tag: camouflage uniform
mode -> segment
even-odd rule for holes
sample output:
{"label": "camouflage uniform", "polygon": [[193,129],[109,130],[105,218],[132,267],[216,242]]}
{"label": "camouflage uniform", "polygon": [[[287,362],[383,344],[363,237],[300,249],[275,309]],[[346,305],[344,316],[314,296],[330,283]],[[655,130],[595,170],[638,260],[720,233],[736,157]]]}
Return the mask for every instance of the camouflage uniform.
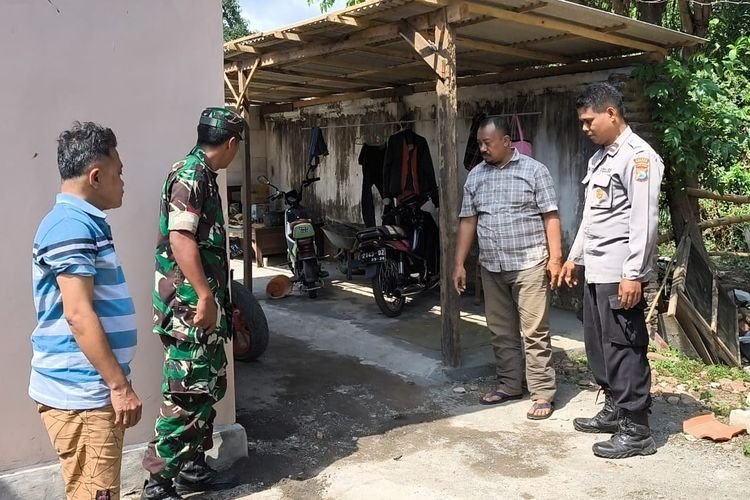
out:
{"label": "camouflage uniform", "polygon": [[[153,294],[154,316],[154,332],[159,335],[164,347],[163,381],[162,386],[163,402],[155,427],[156,437],[150,444],[143,460],[144,467],[151,473],[166,479],[175,478],[183,463],[212,447],[213,422],[216,412],[212,406],[225,396],[227,359],[223,345],[231,339],[231,322],[227,315],[231,308],[228,286],[229,276],[223,210],[216,173],[208,167],[204,150],[197,145],[184,159],[173,166],[162,189],[159,237],[155,255],[156,263],[155,288]],[[168,235],[175,230],[191,232],[195,235],[204,272],[218,306],[217,327],[210,334],[192,325],[198,302],[198,296],[175,262]]]}

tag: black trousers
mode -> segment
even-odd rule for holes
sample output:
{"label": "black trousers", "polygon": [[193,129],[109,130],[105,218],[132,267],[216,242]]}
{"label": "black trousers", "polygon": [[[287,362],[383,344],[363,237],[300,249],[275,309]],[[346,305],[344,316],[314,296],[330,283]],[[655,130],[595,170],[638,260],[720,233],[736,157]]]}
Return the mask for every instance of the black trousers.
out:
{"label": "black trousers", "polygon": [[586,283],[584,294],[584,339],[589,366],[597,383],[603,388],[611,391],[616,406],[631,411],[647,410],[651,405],[651,374],[647,356],[649,338],[645,322],[645,300],[629,310],[620,309],[617,298],[619,283],[594,284]]}

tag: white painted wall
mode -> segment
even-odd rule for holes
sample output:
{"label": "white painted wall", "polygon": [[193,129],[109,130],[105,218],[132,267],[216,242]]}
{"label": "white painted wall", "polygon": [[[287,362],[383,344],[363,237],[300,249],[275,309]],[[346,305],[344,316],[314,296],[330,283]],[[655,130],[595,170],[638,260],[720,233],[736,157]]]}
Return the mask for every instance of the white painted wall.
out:
{"label": "white painted wall", "polygon": [[[31,354],[29,337],[35,325],[31,283],[31,246],[38,223],[52,205],[60,183],[56,165],[56,137],[75,120],[92,120],[113,128],[118,138],[120,155],[124,163],[125,193],[124,206],[110,214],[115,240],[135,302],[139,326],[138,349],[132,368],[135,388],[146,406],[141,424],[126,433],[127,444],[150,440],[160,400],[162,348],[151,330],[151,296],[160,187],[171,164],[194,145],[197,121],[202,107],[223,104],[221,2],[217,0],[124,0],[103,2],[95,0],[2,0],[0,9],[0,139],[3,151],[1,192],[4,242],[0,249],[3,277],[0,289],[0,315],[3,319],[3,347],[0,351],[0,430],[0,471],[30,465],[54,458],[54,453],[33,402],[26,396]],[[217,424],[234,422],[234,391],[232,386],[220,407]]]}

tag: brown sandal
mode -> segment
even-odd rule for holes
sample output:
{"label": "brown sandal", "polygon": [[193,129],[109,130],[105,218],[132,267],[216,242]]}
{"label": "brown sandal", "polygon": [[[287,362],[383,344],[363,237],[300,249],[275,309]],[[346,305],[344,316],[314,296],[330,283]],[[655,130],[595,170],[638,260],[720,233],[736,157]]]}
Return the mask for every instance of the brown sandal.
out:
{"label": "brown sandal", "polygon": [[[541,420],[549,418],[553,414],[554,410],[554,403],[549,402],[545,403],[541,403],[535,401],[530,409],[527,413],[527,418],[531,420]],[[540,415],[536,415],[533,413],[537,410],[548,410],[547,414]]]}

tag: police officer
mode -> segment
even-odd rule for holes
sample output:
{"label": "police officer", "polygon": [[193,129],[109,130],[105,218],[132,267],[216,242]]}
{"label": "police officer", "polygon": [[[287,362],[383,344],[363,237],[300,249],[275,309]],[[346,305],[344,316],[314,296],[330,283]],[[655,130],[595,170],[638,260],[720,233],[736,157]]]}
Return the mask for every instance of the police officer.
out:
{"label": "police officer", "polygon": [[173,166],[162,189],[159,238],[156,250],[156,282],[153,296],[155,332],[163,343],[165,356],[162,387],[163,403],[155,427],[156,435],[147,448],[142,465],[151,474],[144,487],[142,499],[181,499],[180,493],[221,489],[232,486],[205,463],[205,452],[212,447],[213,421],[216,413],[213,407],[226,393],[226,358],[224,345],[231,337],[231,325],[227,316],[231,309],[228,287],[229,274],[223,211],[217,178],[218,172],[228,167],[238,151],[244,125],[243,117],[225,108],[207,108],[201,114],[197,131],[197,144],[184,159]]}
{"label": "police officer", "polygon": [[586,194],[582,222],[558,283],[576,286],[576,264],[585,265],[584,304],[584,333],[587,358],[595,379],[605,394],[605,405],[593,418],[575,418],[573,427],[580,432],[615,434],[610,439],[593,445],[594,455],[606,458],[622,458],[656,453],[656,447],[650,431],[649,420],[651,374],[646,354],[649,340],[645,322],[643,288],[651,276],[657,242],[658,200],[664,167],[661,158],[644,140],[634,133],[625,121],[622,94],[609,83],[597,83],[589,86],[577,99],[576,106],[582,129],[592,141],[600,147],[589,161],[587,174],[583,180]]}

